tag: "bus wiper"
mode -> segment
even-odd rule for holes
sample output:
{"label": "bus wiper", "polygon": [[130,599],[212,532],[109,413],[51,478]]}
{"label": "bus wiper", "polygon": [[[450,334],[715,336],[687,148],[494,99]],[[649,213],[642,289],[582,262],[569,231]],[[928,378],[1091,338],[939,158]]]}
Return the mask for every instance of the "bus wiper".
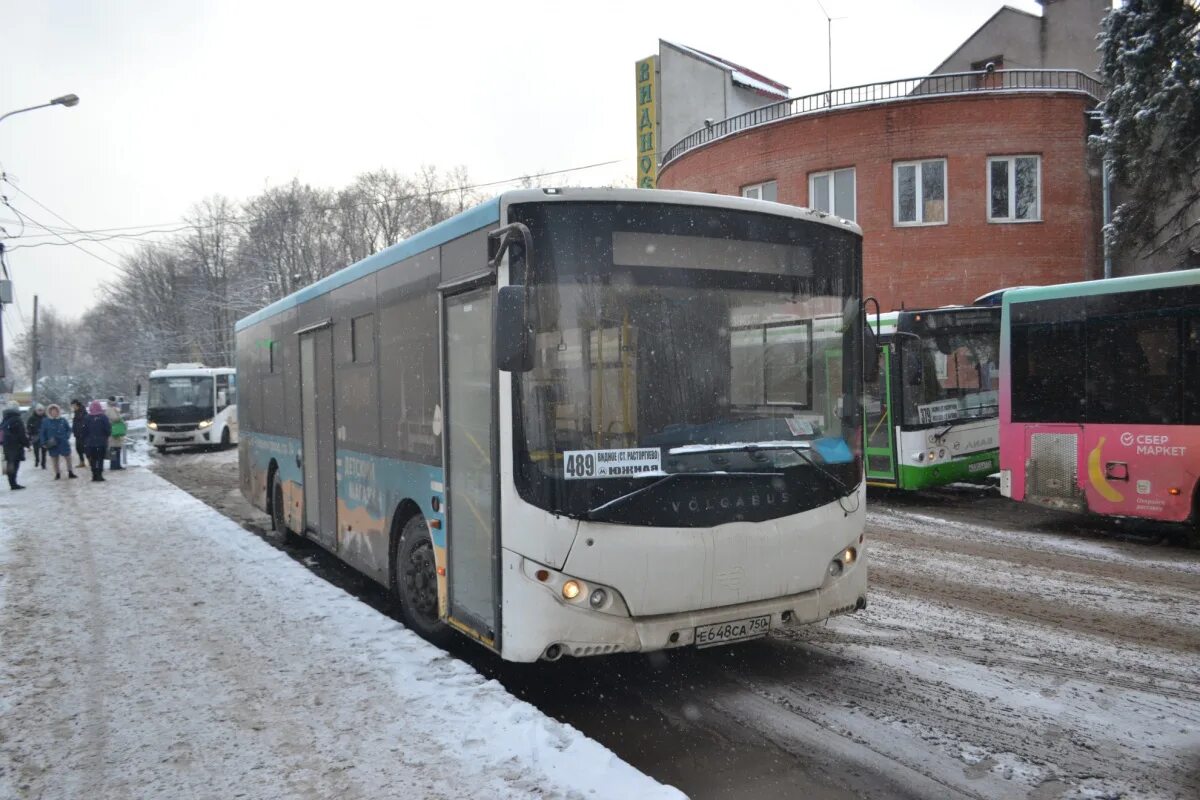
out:
{"label": "bus wiper", "polygon": [[704,472],[677,472],[668,474],[649,484],[617,497],[585,512],[585,518],[591,519],[595,513],[612,508],[681,476],[718,477],[783,477],[783,473],[776,472],[706,471]]}
{"label": "bus wiper", "polygon": [[736,451],[752,453],[762,450],[790,450],[794,452],[830,482],[841,493],[840,497],[848,496],[854,491],[832,472],[812,458],[806,451],[813,448],[808,442],[767,441],[754,443],[739,443],[712,445],[691,445],[670,449],[669,454],[727,451]]}

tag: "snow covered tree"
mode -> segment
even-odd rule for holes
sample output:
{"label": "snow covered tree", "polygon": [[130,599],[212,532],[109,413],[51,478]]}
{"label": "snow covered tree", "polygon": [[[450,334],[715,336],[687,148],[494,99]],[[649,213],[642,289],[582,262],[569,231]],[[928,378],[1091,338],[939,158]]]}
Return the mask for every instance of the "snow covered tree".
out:
{"label": "snow covered tree", "polygon": [[1169,267],[1200,266],[1200,12],[1194,0],[1128,0],[1107,14],[1100,35],[1101,73],[1110,91],[1101,105],[1103,131],[1097,138],[1119,190],[1119,201],[1106,235],[1110,243],[1128,259]]}

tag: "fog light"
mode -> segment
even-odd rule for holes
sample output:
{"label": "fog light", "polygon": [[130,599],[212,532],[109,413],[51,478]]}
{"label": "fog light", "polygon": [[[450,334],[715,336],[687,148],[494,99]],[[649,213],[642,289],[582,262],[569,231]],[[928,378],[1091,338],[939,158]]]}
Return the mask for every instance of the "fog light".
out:
{"label": "fog light", "polygon": [[563,584],[562,591],[563,597],[568,600],[573,600],[579,596],[581,592],[580,584],[574,580],[568,580]]}
{"label": "fog light", "polygon": [[839,560],[843,563],[848,566],[852,564],[856,561],[857,554],[855,548],[851,547],[848,547],[839,554]]}
{"label": "fog light", "polygon": [[593,608],[598,609],[604,605],[607,599],[607,594],[604,589],[598,588],[590,593],[589,602]]}
{"label": "fog light", "polygon": [[827,571],[830,577],[837,577],[841,575],[844,568],[841,559],[835,559],[830,564]]}

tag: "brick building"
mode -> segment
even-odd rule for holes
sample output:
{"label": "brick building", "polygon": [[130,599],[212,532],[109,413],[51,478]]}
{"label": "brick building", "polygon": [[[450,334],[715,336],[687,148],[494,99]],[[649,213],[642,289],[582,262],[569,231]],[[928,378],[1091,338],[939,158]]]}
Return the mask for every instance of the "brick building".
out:
{"label": "brick building", "polygon": [[[1031,25],[1012,9],[1002,9],[945,62],[952,67],[963,61],[977,69],[835,90],[772,104],[708,124],[675,143],[667,142],[658,176],[658,187],[777,198],[779,202],[808,206],[856,220],[863,228],[866,291],[879,299],[884,309],[965,303],[991,290],[1011,285],[1059,283],[1103,276],[1101,168],[1087,144],[1090,114],[1104,91],[1082,59],[1086,49],[1060,47],[1065,69],[1045,69],[1045,58],[1024,69],[1034,53],[1054,56],[1045,43],[1080,39],[1076,29],[1096,30],[1106,4],[1097,0],[1056,0],[1043,3],[1046,17]],[[1005,46],[1005,36],[1015,29],[1018,43]],[[1039,37],[1033,45],[1021,37]]]}

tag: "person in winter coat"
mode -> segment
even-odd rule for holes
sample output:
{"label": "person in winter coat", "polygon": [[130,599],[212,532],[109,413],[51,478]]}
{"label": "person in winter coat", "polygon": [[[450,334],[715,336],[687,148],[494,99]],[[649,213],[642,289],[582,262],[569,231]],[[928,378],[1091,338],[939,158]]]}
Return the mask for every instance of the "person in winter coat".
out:
{"label": "person in winter coat", "polygon": [[78,466],[83,467],[87,466],[85,458],[86,453],[84,425],[87,417],[87,412],[79,399],[72,399],[71,404],[73,413],[71,426],[75,441],[75,450],[78,457]]}
{"label": "person in winter coat", "polygon": [[35,458],[35,467],[45,468],[45,458],[39,436],[40,428],[46,418],[46,408],[39,402],[30,413],[26,421],[26,429],[27,437],[31,444]]}
{"label": "person in winter coat", "polygon": [[125,423],[119,409],[115,396],[109,396],[106,413],[112,431],[110,435],[109,450],[111,461],[110,470],[123,470],[122,461],[122,451],[125,435]]}
{"label": "person in winter coat", "polygon": [[60,407],[56,404],[51,404],[47,410],[47,417],[41,424],[39,435],[44,459],[47,455],[52,459],[55,469],[55,480],[61,479],[60,459],[65,459],[69,478],[77,478],[72,468],[70,439],[71,435],[71,426],[62,415]]}
{"label": "person in winter coat", "polygon": [[2,446],[5,465],[5,470],[11,491],[25,488],[17,483],[17,475],[20,463],[24,458],[24,451],[30,446],[25,424],[22,422],[19,408],[16,404],[10,402],[5,408],[0,423],[0,436],[3,440]]}
{"label": "person in winter coat", "polygon": [[104,461],[108,451],[111,431],[111,424],[100,401],[92,400],[87,409],[88,413],[84,423],[84,434],[87,457],[91,467],[92,481],[104,481],[103,473]]}

